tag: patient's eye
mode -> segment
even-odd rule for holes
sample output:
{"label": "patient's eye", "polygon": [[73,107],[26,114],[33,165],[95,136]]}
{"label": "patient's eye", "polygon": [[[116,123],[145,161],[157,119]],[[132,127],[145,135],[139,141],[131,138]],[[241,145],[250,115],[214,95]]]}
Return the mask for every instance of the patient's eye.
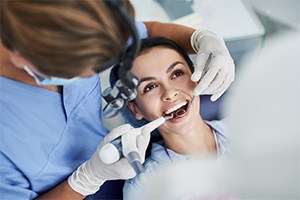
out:
{"label": "patient's eye", "polygon": [[172,74],[172,79],[176,78],[183,75],[184,73],[182,70],[178,69],[179,70],[175,70]]}
{"label": "patient's eye", "polygon": [[143,93],[146,93],[157,87],[157,84],[153,83],[150,83],[146,85],[143,90]]}

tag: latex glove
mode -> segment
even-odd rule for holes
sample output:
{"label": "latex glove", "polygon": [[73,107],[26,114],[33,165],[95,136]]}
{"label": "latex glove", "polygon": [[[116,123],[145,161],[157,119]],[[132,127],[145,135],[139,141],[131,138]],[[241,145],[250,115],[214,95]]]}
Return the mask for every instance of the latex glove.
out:
{"label": "latex glove", "polygon": [[200,30],[197,30],[192,34],[191,39],[191,45],[196,53],[197,53],[195,66],[195,70],[191,77],[191,81],[198,82],[201,76],[206,62],[208,58],[210,53],[212,52],[214,56],[210,63],[208,71],[203,78],[196,87],[194,91],[194,95],[197,96],[201,94],[205,94],[212,95],[210,100],[214,101],[218,99],[227,89],[230,85],[234,79],[235,73],[235,67],[234,62],[227,48],[223,39],[212,32],[204,29]]}
{"label": "latex glove", "polygon": [[145,151],[147,148],[148,144],[150,140],[150,133],[161,125],[167,120],[163,117],[159,117],[161,118],[156,119],[141,127],[132,129],[127,133],[123,135],[122,136],[122,148],[123,154],[126,158],[130,152],[138,152],[139,154],[139,158],[137,158],[142,164],[145,160]]}
{"label": "latex glove", "polygon": [[[77,192],[85,196],[88,195],[93,194],[98,191],[100,187],[105,181],[110,180],[127,179],[132,178],[136,175],[133,169],[126,158],[122,158],[116,162],[111,164],[106,164],[101,161],[99,154],[100,149],[106,144],[118,137],[128,132],[133,126],[126,124],[118,127],[112,130],[104,139],[97,148],[97,149],[90,159],[78,167],[78,169],[68,178],[68,182],[71,187]],[[148,145],[150,138],[150,132],[142,134],[137,138],[137,144],[138,150],[140,154],[144,158],[146,149]]]}

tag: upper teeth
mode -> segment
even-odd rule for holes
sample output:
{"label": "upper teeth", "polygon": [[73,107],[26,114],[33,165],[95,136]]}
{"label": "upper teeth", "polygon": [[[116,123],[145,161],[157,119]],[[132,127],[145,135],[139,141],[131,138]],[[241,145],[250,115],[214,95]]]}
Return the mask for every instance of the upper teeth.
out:
{"label": "upper teeth", "polygon": [[185,102],[182,102],[169,109],[165,112],[165,114],[169,114],[173,112],[181,107],[186,105],[187,104],[186,100]]}

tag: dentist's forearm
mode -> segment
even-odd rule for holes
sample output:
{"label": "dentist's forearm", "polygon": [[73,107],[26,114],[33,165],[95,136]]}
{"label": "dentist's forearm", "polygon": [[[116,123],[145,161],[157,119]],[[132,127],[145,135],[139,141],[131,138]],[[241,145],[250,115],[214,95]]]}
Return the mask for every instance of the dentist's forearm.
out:
{"label": "dentist's forearm", "polygon": [[150,22],[144,22],[145,26],[146,25],[149,37],[158,36],[165,37],[174,41],[178,44],[189,53],[195,53],[190,44],[190,38],[195,29],[185,26],[170,23]]}
{"label": "dentist's forearm", "polygon": [[48,192],[43,195],[38,197],[37,199],[49,200],[58,199],[68,199],[77,200],[81,200],[85,198],[85,196],[84,196],[79,193],[78,193],[71,188],[66,179],[65,181],[64,181]]}

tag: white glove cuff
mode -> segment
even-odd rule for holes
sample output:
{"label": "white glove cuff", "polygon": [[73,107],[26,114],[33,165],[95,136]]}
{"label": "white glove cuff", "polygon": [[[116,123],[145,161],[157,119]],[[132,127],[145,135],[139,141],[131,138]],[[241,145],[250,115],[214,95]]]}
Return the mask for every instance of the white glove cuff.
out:
{"label": "white glove cuff", "polygon": [[85,196],[93,194],[97,192],[102,184],[104,183],[104,181],[94,180],[90,177],[88,176],[85,168],[86,168],[87,163],[86,162],[79,166],[77,170],[73,172],[71,176],[69,176],[68,181],[68,183],[73,190]]}
{"label": "white glove cuff", "polygon": [[193,49],[195,53],[198,53],[199,45],[198,46],[199,41],[197,40],[199,40],[203,37],[198,38],[198,36],[203,29],[198,29],[194,31],[190,38],[190,44]]}
{"label": "white glove cuff", "polygon": [[220,38],[222,41],[223,39],[214,33],[208,30],[201,28],[202,29],[197,29],[196,32],[195,30],[191,36],[190,40],[190,44],[193,49],[196,52],[194,53],[198,53],[200,47],[201,39],[206,36],[212,36]]}

